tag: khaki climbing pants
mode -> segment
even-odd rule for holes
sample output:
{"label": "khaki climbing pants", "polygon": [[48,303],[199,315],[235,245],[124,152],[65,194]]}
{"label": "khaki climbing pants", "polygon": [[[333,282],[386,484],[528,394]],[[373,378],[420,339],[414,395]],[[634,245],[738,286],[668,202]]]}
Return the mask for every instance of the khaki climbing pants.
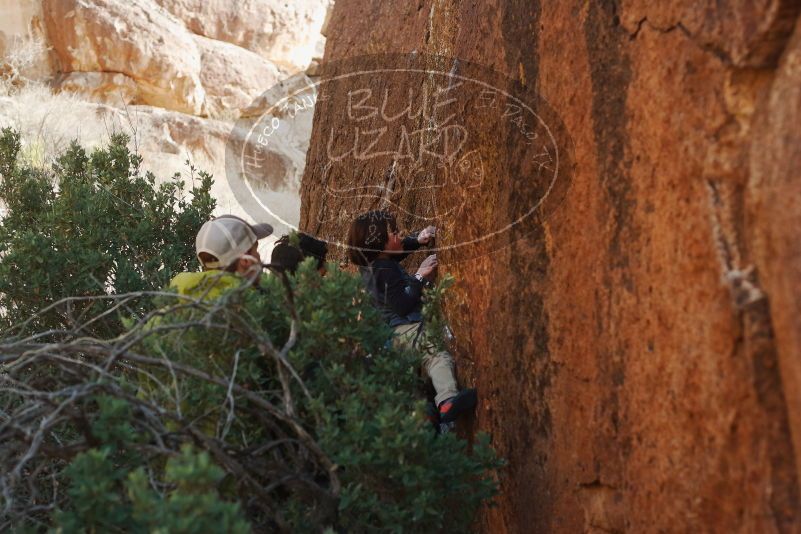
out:
{"label": "khaki climbing pants", "polygon": [[412,323],[394,327],[393,345],[402,348],[410,348],[414,345],[423,352],[422,370],[431,380],[436,393],[435,399],[436,405],[458,394],[458,389],[454,374],[452,356],[446,351],[437,351],[433,345],[426,343],[418,333],[421,327],[421,323]]}

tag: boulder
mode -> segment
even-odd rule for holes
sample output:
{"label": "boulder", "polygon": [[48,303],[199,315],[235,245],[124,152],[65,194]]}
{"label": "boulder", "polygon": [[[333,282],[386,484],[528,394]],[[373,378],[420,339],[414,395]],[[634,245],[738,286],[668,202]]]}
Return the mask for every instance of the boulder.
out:
{"label": "boulder", "polygon": [[299,0],[291,2],[280,0],[241,0],[234,2],[223,0],[157,0],[157,2],[185,24],[194,33],[217,40],[227,42],[252,51],[290,71],[298,71],[306,67],[313,56],[323,52],[320,31],[330,0]]}
{"label": "boulder", "polygon": [[199,73],[200,82],[205,91],[203,115],[217,117],[228,111],[234,111],[238,113],[251,106],[254,100],[277,84],[281,77],[277,68],[270,62],[255,53],[231,44],[200,36],[192,36],[201,56],[201,69]]}
{"label": "boulder", "polygon": [[[458,280],[446,303],[461,383],[479,388],[477,417],[461,428],[465,435],[484,430],[510,466],[499,473],[500,495],[477,525],[484,532],[793,532],[801,530],[799,491],[801,378],[799,237],[799,68],[798,3],[774,0],[720,4],[713,2],[470,2],[422,0],[416,3],[337,0],[326,33],[325,67],[301,191],[301,229],[341,243],[353,214],[383,206],[395,209],[402,229],[437,223],[440,269]],[[504,94],[517,95],[555,131],[562,190],[547,196],[537,186],[541,163],[524,139],[524,107],[493,107]],[[491,65],[500,74],[484,73],[489,93],[458,93],[441,124],[433,114],[401,115],[412,94],[452,87],[430,72],[468,76],[472,64]],[[446,158],[416,158],[408,149],[413,129],[444,136],[448,124],[464,128],[471,153],[456,152]],[[421,66],[430,66],[404,78],[374,72],[382,67]],[[334,76],[361,69],[375,74],[344,83]],[[384,132],[374,147],[365,132]],[[518,217],[530,206],[537,208],[532,217]]]}
{"label": "boulder", "polygon": [[56,88],[74,91],[95,102],[118,102],[144,104],[196,115],[235,118],[259,96],[279,81],[280,72],[274,64],[256,53],[230,43],[194,34],[170,13],[152,0],[137,0],[133,2],[120,2],[116,0],[45,1],[44,7],[49,34],[63,74],[56,80]]}
{"label": "boulder", "polygon": [[135,81],[141,103],[192,114],[200,114],[205,98],[205,92],[200,80],[201,54],[192,36],[181,23],[151,0],[44,0],[43,7],[48,35],[60,65],[60,71],[66,73],[75,71],[121,73]]}

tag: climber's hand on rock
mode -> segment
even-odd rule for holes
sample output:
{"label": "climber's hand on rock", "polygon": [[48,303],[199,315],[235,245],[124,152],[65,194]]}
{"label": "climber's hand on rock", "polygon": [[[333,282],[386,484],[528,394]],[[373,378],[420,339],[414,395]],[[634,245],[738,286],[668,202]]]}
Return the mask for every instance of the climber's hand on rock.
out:
{"label": "climber's hand on rock", "polygon": [[419,233],[417,238],[418,242],[422,245],[426,245],[430,243],[431,239],[435,237],[436,233],[436,226],[430,226],[425,228]]}
{"label": "climber's hand on rock", "polygon": [[420,275],[424,278],[431,280],[435,277],[438,265],[436,254],[428,256],[421,264],[417,272]]}

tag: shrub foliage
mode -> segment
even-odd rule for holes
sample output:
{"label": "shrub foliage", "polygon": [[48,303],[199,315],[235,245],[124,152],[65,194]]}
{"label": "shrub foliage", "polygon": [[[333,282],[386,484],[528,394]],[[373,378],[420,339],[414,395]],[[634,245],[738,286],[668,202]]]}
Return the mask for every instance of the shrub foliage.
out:
{"label": "shrub foliage", "polygon": [[[418,353],[391,348],[388,329],[370,302],[357,277],[331,266],[325,278],[307,261],[293,277],[265,274],[253,285],[245,283],[213,301],[156,291],[172,273],[190,264],[193,233],[211,209],[210,178],[204,175],[190,202],[181,198],[177,179],[157,187],[152,177],[139,178],[137,158],[128,152],[121,137],[89,156],[74,145],[49,176],[17,162],[14,133],[5,131],[0,144],[1,190],[9,211],[0,228],[3,263],[0,280],[6,323],[24,323],[4,330],[0,348],[0,529],[110,532],[430,532],[467,530],[478,508],[496,492],[492,471],[500,465],[484,435],[470,444],[454,435],[435,436],[423,416]],[[78,204],[90,211],[81,215],[69,212]],[[84,300],[58,300],[76,293]],[[69,198],[78,186],[82,199]],[[18,290],[21,283],[37,298]],[[121,208],[118,196],[131,202]],[[26,238],[39,244],[25,248]]]}
{"label": "shrub foliage", "polygon": [[[153,173],[140,173],[141,157],[128,151],[126,135],[113,135],[108,146],[89,153],[74,142],[51,169],[41,169],[26,163],[20,155],[21,141],[17,132],[7,128],[0,134],[0,204],[5,206],[5,214],[0,223],[0,324],[11,325],[33,318],[28,325],[33,329],[74,327],[84,314],[99,315],[103,301],[79,299],[106,293],[123,293],[163,288],[175,273],[186,270],[194,260],[194,237],[199,226],[210,217],[215,204],[210,194],[211,176],[201,171],[188,196],[182,193],[184,185],[178,174],[158,185]],[[92,331],[106,333],[118,327],[119,322],[100,321],[92,325]],[[34,316],[40,310],[64,297],[73,297],[69,304]]]}

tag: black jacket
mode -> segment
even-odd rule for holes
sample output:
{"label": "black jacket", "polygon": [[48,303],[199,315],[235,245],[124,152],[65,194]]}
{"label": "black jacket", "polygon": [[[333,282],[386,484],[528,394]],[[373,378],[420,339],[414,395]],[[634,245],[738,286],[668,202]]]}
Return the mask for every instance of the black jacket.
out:
{"label": "black jacket", "polygon": [[414,277],[410,275],[401,267],[399,262],[405,258],[412,252],[420,248],[416,235],[411,235],[403,239],[403,249],[408,253],[395,255],[392,259],[376,259],[368,266],[360,268],[362,279],[388,324],[393,327],[422,321],[422,296],[423,284]]}

